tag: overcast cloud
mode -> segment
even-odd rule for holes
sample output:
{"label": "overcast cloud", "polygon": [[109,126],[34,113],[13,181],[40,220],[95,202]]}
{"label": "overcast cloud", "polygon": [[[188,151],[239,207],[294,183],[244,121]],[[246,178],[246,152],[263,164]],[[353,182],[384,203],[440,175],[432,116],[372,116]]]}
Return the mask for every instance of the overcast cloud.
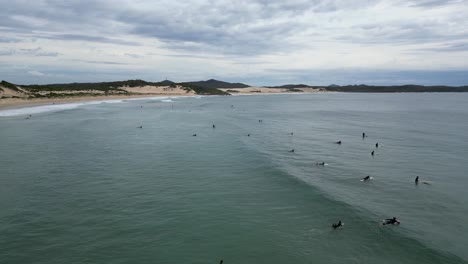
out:
{"label": "overcast cloud", "polygon": [[288,83],[305,83],[317,85],[340,84],[403,84],[407,83],[426,84],[468,85],[468,0],[409,0],[378,1],[362,0],[348,1],[288,0],[219,1],[197,0],[188,1],[114,0],[77,1],[43,0],[32,1],[20,0],[12,1],[0,0],[0,79],[22,84],[41,83],[106,81],[140,78],[151,81],[157,81],[166,78],[176,81],[196,80],[214,78],[230,81],[242,81],[254,85],[272,85]]}

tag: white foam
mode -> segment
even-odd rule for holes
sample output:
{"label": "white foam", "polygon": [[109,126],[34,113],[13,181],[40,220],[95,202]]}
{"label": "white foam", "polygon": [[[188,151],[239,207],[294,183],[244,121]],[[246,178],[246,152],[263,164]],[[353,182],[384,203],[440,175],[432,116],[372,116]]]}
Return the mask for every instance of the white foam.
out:
{"label": "white foam", "polygon": [[86,105],[93,105],[105,103],[120,103],[124,100],[102,100],[100,101],[94,101],[75,103],[59,104],[55,104],[36,106],[19,108],[0,110],[0,117],[14,116],[27,115],[42,113],[47,112],[54,112],[73,109]]}
{"label": "white foam", "polygon": [[152,100],[165,99],[169,97],[141,97],[139,98],[132,98],[124,99],[124,101],[143,101]]}
{"label": "white foam", "polygon": [[14,116],[27,115],[48,112],[56,112],[66,110],[74,109],[80,107],[80,106],[91,105],[106,103],[120,103],[129,101],[150,100],[159,100],[162,102],[175,102],[170,99],[193,98],[199,99],[204,96],[176,96],[164,97],[156,96],[154,97],[131,98],[125,99],[102,100],[98,101],[91,101],[75,103],[59,104],[55,104],[36,106],[8,109],[0,110],[0,117]]}

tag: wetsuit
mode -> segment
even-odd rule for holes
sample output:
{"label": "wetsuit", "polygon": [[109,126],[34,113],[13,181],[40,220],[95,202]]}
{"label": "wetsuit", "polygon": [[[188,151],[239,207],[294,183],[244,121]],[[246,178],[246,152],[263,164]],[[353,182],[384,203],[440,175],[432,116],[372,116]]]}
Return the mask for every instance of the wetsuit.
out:
{"label": "wetsuit", "polygon": [[332,224],[332,227],[335,229],[339,227],[343,226],[341,221],[340,221],[336,224]]}
{"label": "wetsuit", "polygon": [[384,223],[383,224],[383,225],[392,224],[400,224],[400,223],[395,217],[391,219],[386,219]]}

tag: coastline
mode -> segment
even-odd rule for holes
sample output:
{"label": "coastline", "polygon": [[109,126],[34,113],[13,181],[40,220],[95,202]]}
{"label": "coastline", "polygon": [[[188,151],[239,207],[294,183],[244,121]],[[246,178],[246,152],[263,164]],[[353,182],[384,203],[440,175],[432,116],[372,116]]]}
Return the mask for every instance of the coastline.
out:
{"label": "coastline", "polygon": [[[21,98],[14,98],[0,99],[0,110],[14,109],[19,108],[35,106],[40,106],[56,104],[61,104],[92,101],[111,100],[146,98],[157,97],[167,97],[178,96],[182,97],[201,96],[194,93],[134,93],[130,95],[104,95],[82,96],[75,96],[56,98],[37,98],[33,99]],[[287,89],[263,88],[253,87],[250,89],[248,88],[236,89],[238,92],[230,94],[233,96],[240,95],[256,95],[289,94],[306,94],[321,93],[326,92],[315,89],[299,92],[292,92]],[[234,89],[219,89],[225,91]],[[255,90],[259,92],[251,92]]]}
{"label": "coastline", "polygon": [[187,94],[134,94],[132,95],[128,95],[88,96],[65,97],[61,98],[44,98],[30,99],[16,98],[0,99],[0,110],[14,109],[26,107],[39,106],[58,104],[62,104],[82,102],[87,102],[107,100],[137,99],[140,98],[163,97],[169,97],[175,96],[180,97],[184,97],[197,96],[193,94],[185,95]]}

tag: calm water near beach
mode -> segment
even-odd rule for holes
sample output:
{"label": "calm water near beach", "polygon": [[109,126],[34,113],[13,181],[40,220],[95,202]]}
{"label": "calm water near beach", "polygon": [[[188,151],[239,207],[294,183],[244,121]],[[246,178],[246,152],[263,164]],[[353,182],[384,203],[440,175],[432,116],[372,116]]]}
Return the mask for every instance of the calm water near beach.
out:
{"label": "calm water near beach", "polygon": [[[225,264],[269,263],[468,263],[468,174],[468,93],[365,94],[325,93],[304,95],[256,95],[250,96],[162,98],[54,105],[0,111],[0,263],[34,263],[38,264],[73,263],[218,263],[221,258]],[[380,226],[382,219],[396,216],[402,223],[398,226]],[[346,225],[334,231],[330,225],[341,220]],[[368,174],[374,179],[365,183],[359,180]],[[413,184],[415,176],[420,176],[420,185]],[[325,162],[327,166],[316,166],[316,162]]]}

